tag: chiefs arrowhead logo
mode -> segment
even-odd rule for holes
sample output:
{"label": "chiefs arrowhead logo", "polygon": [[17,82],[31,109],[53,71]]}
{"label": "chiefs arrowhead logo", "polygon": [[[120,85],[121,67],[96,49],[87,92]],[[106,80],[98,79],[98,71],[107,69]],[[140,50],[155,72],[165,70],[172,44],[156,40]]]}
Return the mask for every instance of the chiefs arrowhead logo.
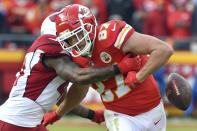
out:
{"label": "chiefs arrowhead logo", "polygon": [[89,9],[87,7],[83,6],[79,6],[78,12],[79,14],[78,13],[79,17],[79,18],[88,17],[88,16],[90,13]]}
{"label": "chiefs arrowhead logo", "polygon": [[105,63],[110,63],[112,59],[112,57],[110,56],[111,55],[105,52],[101,52],[100,55],[101,60]]}
{"label": "chiefs arrowhead logo", "polygon": [[88,11],[83,8],[78,12],[83,15],[87,13],[87,12]]}

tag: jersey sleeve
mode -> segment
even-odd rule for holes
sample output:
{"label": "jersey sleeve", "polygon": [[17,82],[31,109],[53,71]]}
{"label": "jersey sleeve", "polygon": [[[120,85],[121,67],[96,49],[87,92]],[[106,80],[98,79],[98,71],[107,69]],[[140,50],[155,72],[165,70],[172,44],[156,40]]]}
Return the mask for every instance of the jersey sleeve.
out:
{"label": "jersey sleeve", "polygon": [[48,67],[44,64],[44,60],[46,56],[56,57],[61,56],[69,56],[70,58],[70,54],[67,51],[63,50],[59,43],[58,42],[57,40],[56,42],[56,36],[52,35],[43,35],[41,36],[35,40],[35,41],[32,45],[28,50],[27,53],[32,55],[32,59],[37,60],[38,60],[38,62],[37,66],[35,66],[36,69],[40,71],[47,71],[49,70],[45,68]]}
{"label": "jersey sleeve", "polygon": [[70,54],[66,51],[62,49],[60,45],[56,39],[56,36],[52,35],[43,35],[37,39],[33,44],[30,49],[31,52],[34,52],[40,50],[42,53],[43,54],[46,56],[70,56]]}
{"label": "jersey sleeve", "polygon": [[103,43],[106,43],[101,45],[104,45],[107,49],[107,47],[111,47],[112,46],[118,49],[121,49],[124,44],[127,40],[134,32],[134,28],[133,28],[125,22],[120,20],[112,20],[110,21],[105,23],[100,26],[98,32],[99,32],[98,35],[98,40]]}
{"label": "jersey sleeve", "polygon": [[116,40],[114,44],[114,47],[120,49],[122,48],[124,44],[128,39],[134,32],[134,28],[133,28],[128,24],[124,24],[126,25],[122,26],[120,32],[119,31],[116,39]]}

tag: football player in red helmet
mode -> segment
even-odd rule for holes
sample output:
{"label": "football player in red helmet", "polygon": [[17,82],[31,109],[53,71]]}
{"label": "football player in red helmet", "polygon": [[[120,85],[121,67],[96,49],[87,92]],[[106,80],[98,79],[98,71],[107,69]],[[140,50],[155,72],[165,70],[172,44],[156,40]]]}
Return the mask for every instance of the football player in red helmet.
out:
{"label": "football player in red helmet", "polygon": [[[99,123],[104,121],[103,110],[92,110],[84,107],[80,105],[78,105],[85,96],[89,88],[88,84],[94,83],[100,81],[111,78],[115,75],[124,74],[130,70],[134,70],[138,64],[137,62],[138,60],[134,58],[129,58],[129,55],[125,57],[119,62],[113,65],[109,65],[104,67],[95,67],[83,68],[74,62],[73,62],[69,53],[63,50],[58,41],[56,40],[57,36],[55,36],[56,29],[53,30],[54,23],[50,23],[49,29],[42,32],[48,35],[43,35],[36,39],[29,49],[27,50],[21,70],[17,73],[16,78],[11,91],[8,98],[5,103],[0,106],[0,130],[3,131],[48,131],[45,127],[47,124],[51,123],[51,124],[59,119],[66,113],[72,111],[81,116],[89,119],[95,122]],[[61,103],[58,109],[50,113],[46,113],[57,103]],[[68,82],[74,83],[67,92]],[[50,16],[51,20],[54,20],[58,13]],[[46,29],[48,26],[42,27]],[[49,20],[47,18],[46,22]],[[77,107],[74,109],[72,108]]]}
{"label": "football player in red helmet", "polygon": [[[80,6],[74,5],[76,6],[69,5],[69,6],[61,10],[60,13],[59,17],[56,18],[57,30],[58,40],[63,49],[67,50],[72,56],[76,57],[81,55],[82,56],[87,56],[91,54],[92,52],[92,46],[94,42],[96,37],[96,33],[97,23],[95,18],[91,11],[86,7],[84,6]],[[71,42],[69,38],[72,38],[70,37],[75,37],[77,41],[76,40],[75,44],[71,45]],[[65,13],[66,13],[69,12],[73,14],[72,18],[66,17]],[[75,49],[76,53],[75,52],[74,54],[72,49]],[[84,42],[83,43],[83,44],[80,43]],[[68,10],[71,9],[70,11]]]}
{"label": "football player in red helmet", "polygon": [[144,130],[159,131],[157,130],[166,131],[166,117],[158,87],[152,75],[152,73],[164,65],[173,53],[173,49],[166,43],[154,37],[142,34],[135,31],[134,28],[125,22],[120,20],[112,20],[97,26],[96,21],[90,10],[86,7],[81,5],[74,4],[65,7],[56,17],[56,21],[57,39],[63,49],[69,52],[73,57],[74,61],[84,67],[94,66],[95,67],[101,67],[118,63],[126,54],[130,54],[134,58],[139,59],[141,65],[127,73],[123,73],[112,78],[92,84],[92,87],[99,92],[103,103],[105,106],[105,115],[106,125],[109,131],[128,131],[133,130],[137,131]]}

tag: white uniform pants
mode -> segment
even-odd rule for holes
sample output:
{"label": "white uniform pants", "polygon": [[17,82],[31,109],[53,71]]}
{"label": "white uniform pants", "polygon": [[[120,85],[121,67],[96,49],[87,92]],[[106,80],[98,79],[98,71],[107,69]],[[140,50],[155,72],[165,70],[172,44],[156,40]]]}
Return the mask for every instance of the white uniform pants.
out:
{"label": "white uniform pants", "polygon": [[109,131],[166,131],[166,116],[162,102],[160,102],[160,104],[151,110],[147,112],[135,116],[131,116],[124,114],[123,114],[108,110],[105,110],[104,114],[106,123],[106,125]]}

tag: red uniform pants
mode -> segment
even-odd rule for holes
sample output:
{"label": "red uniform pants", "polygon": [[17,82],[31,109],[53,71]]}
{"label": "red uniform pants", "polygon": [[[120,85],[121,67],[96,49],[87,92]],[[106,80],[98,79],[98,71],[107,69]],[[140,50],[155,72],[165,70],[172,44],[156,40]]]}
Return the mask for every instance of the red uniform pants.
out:
{"label": "red uniform pants", "polygon": [[22,127],[11,124],[1,121],[0,122],[0,131],[48,131],[45,127],[40,125],[36,127],[32,128],[30,128]]}

